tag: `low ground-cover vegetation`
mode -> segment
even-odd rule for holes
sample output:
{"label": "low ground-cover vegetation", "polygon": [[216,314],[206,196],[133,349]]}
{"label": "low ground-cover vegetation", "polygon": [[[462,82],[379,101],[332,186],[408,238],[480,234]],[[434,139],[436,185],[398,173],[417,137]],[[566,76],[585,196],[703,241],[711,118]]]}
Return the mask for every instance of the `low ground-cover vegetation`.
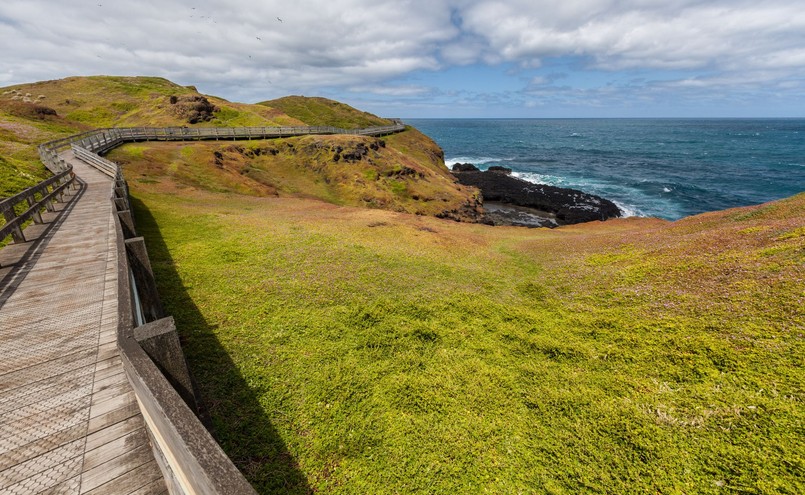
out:
{"label": "low ground-cover vegetation", "polygon": [[281,98],[263,102],[258,104],[278,110],[311,126],[332,126],[349,129],[377,126],[391,126],[392,122],[369,113],[359,111],[343,103],[323,98],[296,96],[288,96]]}
{"label": "low ground-cover vegetation", "polygon": [[150,182],[168,180],[192,188],[222,192],[233,192],[259,196],[282,195],[321,199],[335,204],[370,207],[417,214],[474,220],[479,208],[479,194],[476,189],[458,184],[445,166],[438,146],[415,130],[409,129],[404,132],[380,138],[350,135],[308,136],[267,140],[188,143],[139,143],[122,146],[109,154],[109,158],[138,172],[130,176],[130,180]]}
{"label": "low ground-cover vegetation", "polygon": [[146,239],[166,306],[177,320],[190,363],[220,442],[261,493],[390,493],[801,493],[805,491],[803,390],[805,363],[803,195],[769,205],[695,217],[671,224],[651,219],[631,219],[546,231],[464,224],[375,210],[350,209],[294,198],[255,198],[183,189],[179,196],[172,182],[148,183],[133,181],[138,227]]}

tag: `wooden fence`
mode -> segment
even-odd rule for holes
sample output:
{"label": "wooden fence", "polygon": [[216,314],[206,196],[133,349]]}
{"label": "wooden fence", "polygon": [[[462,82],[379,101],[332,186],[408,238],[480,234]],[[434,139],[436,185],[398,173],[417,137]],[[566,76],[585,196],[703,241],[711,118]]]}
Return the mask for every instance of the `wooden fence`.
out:
{"label": "wooden fence", "polygon": [[327,126],[287,127],[166,127],[162,128],[150,127],[109,128],[90,131],[45,143],[39,147],[40,157],[50,171],[57,173],[65,168],[64,162],[58,158],[58,153],[74,145],[94,153],[101,155],[126,142],[151,141],[233,140],[268,139],[309,135],[349,135],[382,136],[404,131],[406,127],[400,120],[393,119],[394,125],[352,129],[345,129]]}
{"label": "wooden fence", "polygon": [[22,227],[25,222],[31,219],[38,224],[42,223],[41,210],[54,211],[53,201],[61,201],[65,191],[75,180],[75,176],[71,169],[66,169],[32,187],[6,199],[0,200],[0,212],[6,223],[0,227],[0,241],[5,240],[8,236],[12,236],[14,243],[26,242]]}

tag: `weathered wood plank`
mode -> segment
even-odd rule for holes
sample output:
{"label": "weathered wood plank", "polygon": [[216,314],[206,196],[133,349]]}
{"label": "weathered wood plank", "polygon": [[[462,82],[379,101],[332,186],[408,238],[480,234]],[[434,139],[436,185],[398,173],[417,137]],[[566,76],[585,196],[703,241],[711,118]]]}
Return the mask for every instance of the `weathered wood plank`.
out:
{"label": "weathered wood plank", "polygon": [[129,495],[167,495],[168,491],[162,478],[160,478],[148,484],[129,493]]}
{"label": "weathered wood plank", "polygon": [[0,487],[10,486],[44,471],[51,469],[72,459],[80,455],[83,447],[83,438],[79,438],[61,448],[54,449],[45,453],[22,462],[0,472]]}
{"label": "weathered wood plank", "polygon": [[81,492],[89,492],[122,476],[133,470],[150,462],[154,462],[153,455],[149,446],[146,442],[133,449],[128,448],[125,444],[115,451],[109,451],[109,461],[89,469],[85,469],[82,473],[82,481]]}
{"label": "weathered wood plank", "polygon": [[99,431],[112,425],[140,414],[139,407],[135,400],[109,412],[90,419],[88,426],[87,433],[88,435]]}
{"label": "weathered wood plank", "polygon": [[34,442],[20,446],[14,449],[0,455],[0,470],[7,469],[67,444],[75,440],[79,439],[83,440],[86,435],[86,425],[80,424],[61,431],[57,433],[40,439]]}
{"label": "weathered wood plank", "polygon": [[111,442],[106,443],[95,449],[85,452],[83,471],[89,470],[108,462],[116,457],[125,453],[127,449],[144,445],[149,445],[148,433],[144,427],[132,431],[118,438]]}
{"label": "weathered wood plank", "polygon": [[111,442],[119,438],[124,435],[144,426],[144,422],[141,416],[136,416],[115,424],[87,436],[86,439],[86,451],[90,451],[99,447],[105,443]]}
{"label": "weathered wood plank", "polygon": [[152,483],[157,480],[164,484],[161,473],[158,466],[153,459],[147,463],[127,472],[111,481],[90,491],[82,491],[81,494],[92,495],[115,495],[128,494],[138,490]]}
{"label": "weathered wood plank", "polygon": [[92,404],[90,419],[91,420],[96,417],[101,416],[119,408],[127,406],[131,404],[136,404],[136,397],[133,391],[129,391],[125,394],[116,396],[104,401],[98,401]]}

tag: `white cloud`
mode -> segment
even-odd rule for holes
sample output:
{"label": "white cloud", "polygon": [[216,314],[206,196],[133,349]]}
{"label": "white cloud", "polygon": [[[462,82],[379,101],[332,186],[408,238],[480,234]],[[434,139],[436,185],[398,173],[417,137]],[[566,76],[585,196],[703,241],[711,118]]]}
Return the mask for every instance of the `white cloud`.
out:
{"label": "white cloud", "polygon": [[[343,1],[303,2],[233,0],[224,3],[202,0],[190,2],[171,1],[121,2],[53,0],[3,0],[0,9],[0,42],[4,47],[13,46],[15,50],[5,50],[0,65],[2,73],[14,72],[20,81],[80,74],[114,73],[163,75],[185,73],[201,86],[250,85],[255,74],[266,74],[285,88],[303,90],[318,86],[379,82],[418,70],[431,70],[439,68],[435,56],[438,46],[456,36],[458,30],[449,23],[450,11],[446,4],[439,2]],[[47,65],[57,73],[45,76]]]}
{"label": "white cloud", "polygon": [[431,92],[431,89],[423,86],[409,85],[400,86],[392,85],[379,85],[377,86],[357,86],[349,88],[350,91],[354,93],[363,93],[388,96],[418,96],[425,95]]}
{"label": "white cloud", "polygon": [[465,29],[485,38],[491,48],[510,61],[521,62],[555,56],[570,55],[591,57],[596,67],[614,70],[625,68],[698,68],[711,66],[730,67],[746,61],[747,57],[763,58],[800,47],[805,43],[805,10],[795,1],[746,2],[731,0],[672,2],[591,0],[559,3],[540,0],[514,0],[505,2],[479,2],[469,7],[463,17]]}
{"label": "white cloud", "polygon": [[[425,71],[436,71],[458,65],[511,63],[527,71],[549,65],[553,59],[570,57],[593,71],[687,71],[691,77],[676,77],[677,82],[652,88],[741,87],[761,83],[795,92],[805,78],[805,13],[800,0],[564,0],[301,0],[297,2],[274,0],[140,0],[133,2],[94,0],[1,0],[0,5],[0,81],[15,83],[85,74],[160,75],[233,99],[255,101],[290,93],[305,93],[363,88],[370,94],[406,97],[445,94],[411,82],[410,75]],[[543,90],[554,82],[548,78],[538,81]]]}

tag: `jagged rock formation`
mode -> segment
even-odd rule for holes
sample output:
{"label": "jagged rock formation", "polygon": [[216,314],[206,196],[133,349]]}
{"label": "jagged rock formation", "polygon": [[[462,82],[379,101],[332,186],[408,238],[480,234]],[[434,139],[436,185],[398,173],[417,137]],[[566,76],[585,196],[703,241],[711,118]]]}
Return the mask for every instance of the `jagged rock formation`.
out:
{"label": "jagged rock formation", "polygon": [[186,120],[189,124],[193,124],[210,121],[214,118],[214,113],[219,109],[205,97],[197,95],[169,96],[169,101],[172,106],[171,109],[174,115]]}
{"label": "jagged rock formation", "polygon": [[[452,169],[460,184],[477,187],[481,192],[485,202],[494,202],[537,210],[534,215],[546,214],[557,225],[573,224],[619,217],[623,214],[615,204],[604,198],[577,190],[532,183],[509,175],[504,167],[500,167],[501,170],[483,172],[470,164],[455,164]],[[499,220],[500,210],[496,209],[496,224]],[[520,225],[524,223],[514,222],[512,224]]]}

